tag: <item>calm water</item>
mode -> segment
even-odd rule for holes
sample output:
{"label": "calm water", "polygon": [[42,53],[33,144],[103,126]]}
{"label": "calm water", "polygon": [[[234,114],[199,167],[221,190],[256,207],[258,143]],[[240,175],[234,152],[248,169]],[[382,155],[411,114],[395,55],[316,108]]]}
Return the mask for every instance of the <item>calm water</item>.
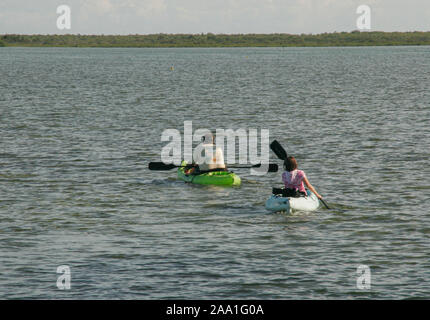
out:
{"label": "calm water", "polygon": [[[0,48],[0,298],[63,299],[154,299],[181,298],[283,299],[430,298],[430,224],[429,197],[430,47],[382,47],[375,48],[118,49],[24,48]],[[259,177],[250,175],[248,170],[237,170],[243,181],[241,188],[228,188],[187,185],[177,180],[175,171],[156,172],[147,170],[148,161],[159,161],[162,130],[169,128],[182,129],[184,120],[193,120],[193,128],[262,128],[270,130],[271,139],[277,139],[299,160],[299,165],[332,208],[311,213],[269,214],[263,208],[273,186],[279,186],[281,172]],[[361,290],[356,287],[357,267],[363,264],[371,268],[371,290]],[[71,270],[71,290],[57,290],[57,268],[67,264]]]}

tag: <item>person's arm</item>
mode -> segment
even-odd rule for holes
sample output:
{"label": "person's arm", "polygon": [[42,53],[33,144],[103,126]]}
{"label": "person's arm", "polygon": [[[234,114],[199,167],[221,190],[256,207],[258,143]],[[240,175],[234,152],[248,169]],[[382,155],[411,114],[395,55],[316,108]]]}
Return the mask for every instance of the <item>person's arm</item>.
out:
{"label": "person's arm", "polygon": [[322,199],[322,196],[318,194],[318,193],[312,185],[311,185],[306,176],[305,176],[303,180],[303,181],[308,188],[309,189],[320,199]]}

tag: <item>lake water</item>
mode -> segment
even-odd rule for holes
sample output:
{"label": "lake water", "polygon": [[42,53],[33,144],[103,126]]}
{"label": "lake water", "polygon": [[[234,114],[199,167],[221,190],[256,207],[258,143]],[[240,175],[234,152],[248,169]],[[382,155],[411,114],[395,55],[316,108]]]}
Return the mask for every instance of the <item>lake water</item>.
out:
{"label": "lake water", "polygon": [[[271,48],[153,49],[29,48],[0,48],[0,299],[387,299],[430,298],[430,213],[429,209],[430,175],[429,161],[430,151],[430,47],[368,47],[364,48]],[[149,161],[160,161],[162,131],[169,128],[182,130],[185,120],[193,120],[193,128],[254,128],[270,130],[270,140],[276,139],[296,158],[311,182],[332,208],[309,213],[268,213],[263,206],[273,186],[280,186],[281,172],[253,177],[247,169],[234,170],[243,178],[241,188],[229,188],[189,185],[177,180],[175,171],[148,171]],[[57,268],[60,264],[70,266],[71,290],[57,289]],[[369,266],[371,274],[371,289],[357,289],[357,267],[361,265]],[[270,160],[281,165],[272,152]]]}

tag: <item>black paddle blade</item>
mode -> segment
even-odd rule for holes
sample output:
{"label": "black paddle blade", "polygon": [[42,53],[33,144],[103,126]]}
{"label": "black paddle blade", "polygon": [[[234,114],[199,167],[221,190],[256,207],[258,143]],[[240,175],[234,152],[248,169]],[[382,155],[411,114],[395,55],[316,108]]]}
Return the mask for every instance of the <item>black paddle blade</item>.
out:
{"label": "black paddle blade", "polygon": [[269,164],[268,172],[277,172],[278,170],[278,165],[276,164]]}
{"label": "black paddle blade", "polygon": [[170,170],[174,168],[179,167],[172,164],[165,164],[162,162],[150,162],[148,166],[149,170],[154,170],[165,171]]}
{"label": "black paddle blade", "polygon": [[287,158],[287,153],[283,147],[280,144],[277,140],[274,140],[270,145],[270,147],[272,150],[276,155],[279,159],[284,160]]}

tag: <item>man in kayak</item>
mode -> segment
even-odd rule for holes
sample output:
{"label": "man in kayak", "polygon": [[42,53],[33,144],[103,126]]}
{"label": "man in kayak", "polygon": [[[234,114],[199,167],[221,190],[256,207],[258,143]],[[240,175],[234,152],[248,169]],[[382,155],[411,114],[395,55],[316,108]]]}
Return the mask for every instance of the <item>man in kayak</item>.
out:
{"label": "man in kayak", "polygon": [[322,199],[322,196],[318,194],[314,187],[310,183],[307,178],[303,170],[298,170],[298,165],[296,159],[291,156],[284,159],[284,169],[286,170],[282,175],[282,180],[285,186],[286,193],[285,196],[307,196],[307,194],[304,185],[306,185],[308,189],[314,193],[319,199]]}
{"label": "man in kayak", "polygon": [[208,133],[202,137],[202,142],[195,151],[194,156],[195,163],[194,167],[186,171],[186,174],[199,174],[212,171],[226,171],[227,168],[224,162],[223,150],[219,147],[215,147],[214,142],[214,136],[210,133]]}

